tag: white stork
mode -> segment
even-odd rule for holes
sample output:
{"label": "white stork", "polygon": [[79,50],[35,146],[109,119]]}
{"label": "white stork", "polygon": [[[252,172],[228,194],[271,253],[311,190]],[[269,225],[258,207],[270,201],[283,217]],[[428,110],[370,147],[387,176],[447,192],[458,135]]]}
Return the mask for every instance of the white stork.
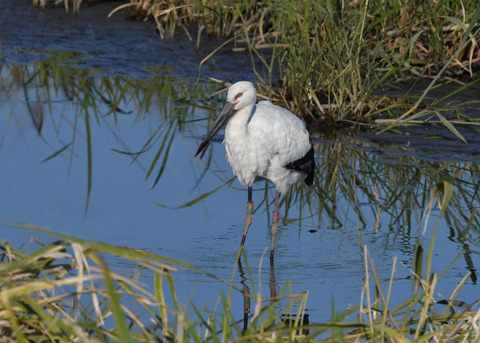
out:
{"label": "white stork", "polygon": [[229,89],[225,106],[209,130],[196,151],[195,157],[202,152],[217,132],[226,124],[224,142],[227,159],[233,171],[240,183],[248,186],[248,196],[247,213],[244,232],[241,243],[243,245],[253,218],[252,186],[254,182],[262,180],[270,181],[276,187],[275,208],[271,230],[271,252],[270,257],[273,261],[275,239],[277,231],[279,218],[278,207],[279,195],[285,193],[291,185],[303,181],[310,187],[313,183],[315,163],[313,147],[305,123],[291,112],[268,101],[261,101],[256,104],[256,91],[252,83],[245,81],[234,83]]}

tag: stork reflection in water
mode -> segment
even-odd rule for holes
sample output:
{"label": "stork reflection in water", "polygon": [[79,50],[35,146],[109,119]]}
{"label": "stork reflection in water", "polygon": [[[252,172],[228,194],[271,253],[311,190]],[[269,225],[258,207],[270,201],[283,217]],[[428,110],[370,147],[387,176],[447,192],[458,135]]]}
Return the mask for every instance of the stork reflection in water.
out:
{"label": "stork reflection in water", "polygon": [[274,245],[277,232],[279,217],[278,206],[279,196],[287,191],[290,186],[302,181],[311,186],[313,182],[315,164],[313,147],[307,130],[303,121],[288,110],[267,101],[261,101],[256,104],[256,91],[252,83],[245,81],[234,83],[229,89],[225,106],[209,130],[196,151],[195,157],[202,152],[217,132],[226,124],[224,142],[227,159],[233,171],[240,183],[248,186],[248,200],[244,231],[241,243],[243,245],[253,218],[252,186],[254,182],[264,180],[271,182],[276,187],[275,208],[271,230],[271,250],[270,259],[274,257]]}

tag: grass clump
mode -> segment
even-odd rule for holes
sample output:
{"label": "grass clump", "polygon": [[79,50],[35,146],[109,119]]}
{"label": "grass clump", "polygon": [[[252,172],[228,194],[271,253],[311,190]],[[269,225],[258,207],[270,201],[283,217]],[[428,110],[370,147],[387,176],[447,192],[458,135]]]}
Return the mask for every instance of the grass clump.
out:
{"label": "grass clump", "polygon": [[[439,298],[437,288],[448,269],[439,274],[432,272],[433,254],[439,220],[448,210],[453,188],[448,182],[438,183],[431,196],[430,207],[424,211],[424,221],[428,223],[433,205],[437,202],[441,210],[434,227],[431,240],[426,250],[420,242],[416,249],[411,270],[411,295],[404,300],[395,295],[398,285],[395,279],[396,263],[394,259],[390,278],[382,282],[366,246],[364,247],[365,267],[364,287],[360,304],[337,313],[332,309],[331,319],[324,323],[306,322],[304,317],[309,293],[285,294],[289,287],[288,282],[278,294],[274,274],[274,265],[270,265],[270,297],[261,294],[261,285],[257,290],[247,263],[246,268],[242,267],[240,252],[233,266],[233,274],[240,272],[241,280],[238,287],[232,280],[224,281],[187,263],[144,251],[80,239],[31,226],[14,225],[42,235],[46,234],[59,239],[47,244],[34,237],[22,250],[3,242],[0,246],[0,333],[5,341],[105,342],[110,341],[166,342],[271,341],[307,342],[318,341],[328,342],[381,341],[407,342],[413,340],[420,342],[447,341],[476,341],[480,337],[478,301],[468,304],[458,299],[462,287],[471,275],[467,273],[448,298]],[[228,286],[228,294],[221,294],[215,310],[180,303],[174,279],[178,269],[187,269]],[[233,312],[234,294],[242,295],[244,307],[244,318],[238,320]],[[132,266],[122,269],[118,266]]]}
{"label": "grass clump", "polygon": [[[285,322],[283,318],[293,312],[300,318],[305,308],[307,294],[279,296],[274,299],[263,298],[260,292],[251,293],[245,292],[230,282],[223,281],[187,263],[143,251],[79,239],[63,235],[58,235],[38,227],[21,226],[31,230],[56,236],[60,239],[48,245],[35,238],[22,250],[3,242],[0,246],[2,262],[0,266],[0,333],[3,340],[21,342],[36,341],[69,342],[73,341],[94,342],[118,341],[125,342],[150,342],[155,341],[178,342],[230,341],[248,339],[259,342],[273,335],[285,335],[294,339],[300,326],[298,319]],[[225,283],[229,288],[229,295],[220,295],[219,309],[213,310],[197,308],[193,305],[188,309],[178,301],[173,275],[178,268],[189,269],[214,280]],[[248,302],[252,301],[256,303],[250,315],[245,319],[248,325],[242,327],[232,314],[231,299],[233,291],[239,291]],[[119,272],[112,268],[112,264],[135,267],[127,271]],[[276,301],[287,298],[287,306],[275,312]]]}
{"label": "grass clump", "polygon": [[[442,81],[462,75],[476,81],[480,64],[479,28],[480,6],[474,1],[413,2],[396,0],[384,2],[366,0],[349,2],[329,0],[312,2],[282,1],[187,1],[132,0],[112,11],[111,15],[122,9],[130,9],[136,18],[153,20],[161,37],[170,37],[183,28],[188,34],[187,26],[194,24],[198,25],[197,37],[191,37],[200,45],[202,34],[229,38],[222,47],[232,42],[234,51],[248,51],[258,59],[252,59],[263,93],[275,101],[280,102],[310,121],[317,121],[319,129],[380,125],[375,120],[385,118],[396,118],[406,113],[402,119],[428,122],[431,115],[440,118],[440,123],[448,127],[446,110],[429,101],[429,110],[425,112],[425,96],[432,87]],[[411,94],[407,97],[390,95],[384,89],[403,79],[433,77],[430,87],[419,94]],[[398,120],[395,125],[406,123]],[[266,48],[270,54],[263,54]]]}
{"label": "grass clump", "polygon": [[[261,83],[267,85],[273,97],[286,104],[294,111],[302,113],[304,117],[320,121],[323,128],[347,126],[354,124],[373,124],[375,119],[386,117],[396,118],[425,97],[426,93],[413,94],[413,99],[389,96],[383,89],[408,78],[435,77],[431,87],[440,81],[442,76],[454,76],[463,73],[472,78],[480,63],[480,51],[476,42],[480,29],[476,23],[480,14],[480,6],[470,3],[466,9],[448,2],[434,7],[428,2],[417,4],[392,1],[387,3],[363,1],[355,2],[344,2],[324,1],[300,4],[285,0],[276,11],[278,19],[274,31],[277,35],[274,42],[280,47],[274,50],[280,75],[279,80],[273,83],[273,71],[261,78]],[[250,49],[254,51],[254,38],[262,35],[256,34],[251,40]],[[273,68],[273,61],[266,63],[270,72]]]}

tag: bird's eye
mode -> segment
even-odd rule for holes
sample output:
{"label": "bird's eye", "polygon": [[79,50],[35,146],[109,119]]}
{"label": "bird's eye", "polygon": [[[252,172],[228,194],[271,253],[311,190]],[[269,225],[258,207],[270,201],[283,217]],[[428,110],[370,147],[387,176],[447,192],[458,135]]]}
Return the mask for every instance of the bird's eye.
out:
{"label": "bird's eye", "polygon": [[243,95],[243,93],[239,93],[235,96],[235,100],[236,100]]}

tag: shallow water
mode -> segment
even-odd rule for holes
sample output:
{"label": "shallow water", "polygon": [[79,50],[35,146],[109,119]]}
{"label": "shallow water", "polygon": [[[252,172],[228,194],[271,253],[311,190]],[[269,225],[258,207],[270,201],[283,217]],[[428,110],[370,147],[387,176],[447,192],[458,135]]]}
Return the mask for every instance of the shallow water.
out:
{"label": "shallow water", "polygon": [[[225,95],[204,99],[222,87],[206,81],[196,84],[199,61],[218,44],[217,40],[203,40],[200,52],[184,33],[171,40],[159,40],[150,25],[126,21],[119,15],[108,21],[102,19],[112,3],[83,9],[79,16],[64,15],[62,8],[44,11],[29,6],[17,6],[12,0],[0,14],[2,30],[0,112],[0,220],[2,239],[18,245],[31,238],[32,232],[13,228],[7,224],[21,222],[48,228],[55,232],[146,250],[191,263],[227,281],[233,274],[239,286],[241,279],[235,260],[245,217],[246,189],[237,182],[220,187],[232,177],[220,138],[208,150],[203,159],[209,167],[192,156],[207,126],[205,118],[215,114]],[[292,293],[309,292],[307,305],[311,322],[322,322],[330,317],[333,296],[336,311],[359,303],[365,275],[364,250],[366,245],[384,282],[389,279],[394,257],[398,259],[394,284],[395,304],[405,300],[410,295],[412,257],[417,244],[428,245],[439,210],[436,205],[424,231],[422,217],[437,183],[447,181],[454,185],[456,195],[450,217],[441,219],[435,246],[434,271],[441,273],[456,257],[460,257],[439,284],[437,298],[448,297],[467,272],[475,272],[478,262],[478,217],[474,214],[473,225],[467,225],[477,200],[479,142],[475,131],[462,132],[472,144],[466,145],[440,128],[429,128],[432,138],[425,138],[425,128],[409,128],[409,136],[361,134],[356,137],[315,138],[317,170],[314,189],[302,187],[289,194],[287,219],[281,221],[277,238],[274,275],[277,292],[289,281]],[[268,190],[270,207],[263,203],[265,184],[258,183],[253,197],[257,208],[246,243],[246,255],[256,281],[260,264],[262,292],[268,297],[271,272],[268,264],[269,228],[273,190]],[[198,273],[182,270],[175,275],[180,300],[211,308],[217,304],[220,290],[227,291],[227,287]],[[214,60],[223,70],[223,75],[211,64],[202,69],[202,78],[255,79],[248,57],[224,52]],[[96,92],[84,99],[85,90],[108,90],[109,86],[127,89],[128,96],[120,98],[117,111]],[[479,297],[474,275],[464,287],[459,298],[470,303]],[[152,189],[166,153],[160,149],[164,138],[171,143],[162,174]],[[243,294],[235,293],[234,309],[241,319],[243,308]],[[35,72],[49,69],[50,75],[43,84]],[[160,160],[147,179],[148,169],[160,150]],[[92,149],[91,174],[89,178],[87,151],[90,142]],[[127,153],[141,152],[150,136],[153,140],[137,159]],[[219,187],[217,191],[199,201],[184,205]],[[56,71],[73,75],[68,78],[55,78]],[[20,72],[33,78],[31,82],[17,76]],[[59,79],[70,81],[60,87]],[[89,179],[92,193],[88,197]]]}

